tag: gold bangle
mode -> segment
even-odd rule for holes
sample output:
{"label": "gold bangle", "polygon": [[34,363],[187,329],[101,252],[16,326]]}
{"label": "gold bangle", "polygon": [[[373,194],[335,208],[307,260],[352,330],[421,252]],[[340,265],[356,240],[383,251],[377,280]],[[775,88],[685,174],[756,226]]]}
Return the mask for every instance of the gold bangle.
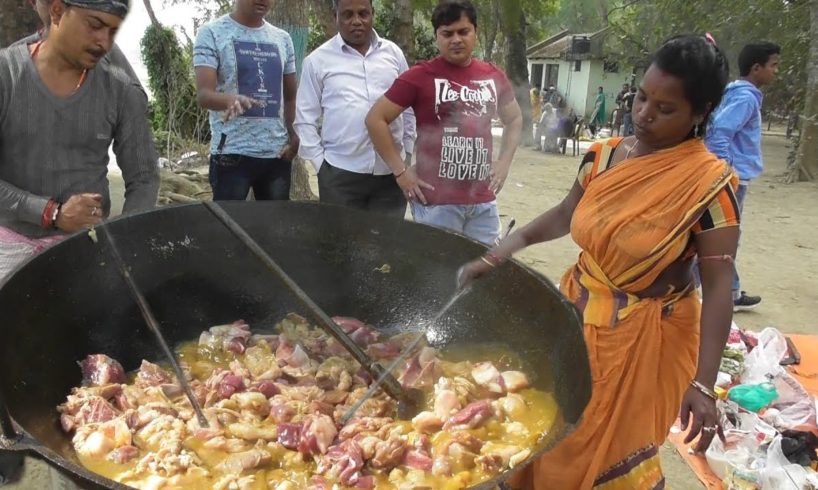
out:
{"label": "gold bangle", "polygon": [[480,259],[482,261],[491,267],[495,269],[496,265],[490,261],[484,256],[481,256]]}
{"label": "gold bangle", "polygon": [[694,379],[690,382],[691,386],[695,388],[702,393],[717,402],[718,397],[715,391],[705,386],[705,385]]}

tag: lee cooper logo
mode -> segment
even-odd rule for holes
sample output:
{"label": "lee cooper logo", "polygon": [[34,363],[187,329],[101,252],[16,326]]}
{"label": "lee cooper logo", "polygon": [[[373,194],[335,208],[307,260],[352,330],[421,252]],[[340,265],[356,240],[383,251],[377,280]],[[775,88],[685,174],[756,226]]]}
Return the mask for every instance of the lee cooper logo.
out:
{"label": "lee cooper logo", "polygon": [[435,79],[435,112],[440,116],[442,106],[450,104],[454,106],[450,113],[458,112],[472,116],[481,116],[489,113],[496,101],[496,87],[493,79],[471,81],[473,87],[458,84],[447,79]]}

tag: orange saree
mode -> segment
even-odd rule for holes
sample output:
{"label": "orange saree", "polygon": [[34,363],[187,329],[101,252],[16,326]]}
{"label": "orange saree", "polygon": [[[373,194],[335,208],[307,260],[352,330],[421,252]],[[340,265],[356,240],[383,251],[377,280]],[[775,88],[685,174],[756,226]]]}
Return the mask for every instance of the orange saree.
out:
{"label": "orange saree", "polygon": [[603,172],[621,138],[592,146],[595,157],[592,170],[580,182],[586,190],[573,216],[571,234],[582,250],[577,263],[562,277],[562,292],[582,310],[593,383],[592,398],[577,429],[545,456],[523,471],[513,487],[539,490],[600,489],[661,489],[665,485],[657,453],[678,413],[682,398],[696,370],[699,340],[700,303],[695,292],[670,290],[664,297],[640,299],[635,294],[650,287],[664,270],[682,256],[688,248],[693,227],[712,200],[728,185],[735,185],[734,173],[727,166],[707,151],[700,139],[690,140],[675,147],[624,161]]}

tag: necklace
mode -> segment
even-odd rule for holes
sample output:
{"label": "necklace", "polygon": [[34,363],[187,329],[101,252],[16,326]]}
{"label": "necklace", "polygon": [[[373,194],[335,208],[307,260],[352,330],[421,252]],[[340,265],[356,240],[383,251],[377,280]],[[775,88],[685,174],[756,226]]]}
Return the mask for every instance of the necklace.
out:
{"label": "necklace", "polygon": [[627,151],[623,160],[627,160],[630,156],[632,152],[639,144],[639,140],[635,139],[633,144],[631,145]]}
{"label": "necklace", "polygon": [[[73,95],[77,93],[86,79],[88,70],[87,69],[83,69],[78,82],[71,95]],[[35,59],[44,41],[38,41],[31,49],[31,58]]]}

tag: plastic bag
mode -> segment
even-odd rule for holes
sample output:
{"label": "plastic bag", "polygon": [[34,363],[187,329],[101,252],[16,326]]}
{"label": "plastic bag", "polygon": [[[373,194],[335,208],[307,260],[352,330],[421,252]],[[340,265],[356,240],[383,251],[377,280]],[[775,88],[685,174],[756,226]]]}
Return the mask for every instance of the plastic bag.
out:
{"label": "plastic bag", "polygon": [[792,430],[800,427],[807,428],[816,427],[816,408],[811,396],[798,381],[786,372],[785,372],[773,381],[779,396],[770,406],[761,417],[767,422],[780,430]]}
{"label": "plastic bag", "polygon": [[778,394],[774,385],[770,383],[764,383],[760,384],[745,384],[736,386],[730,389],[728,393],[729,399],[746,409],[753,412],[757,412],[769,405],[778,398]]}
{"label": "plastic bag", "polygon": [[815,488],[816,479],[816,475],[813,470],[795,464],[791,464],[784,454],[782,448],[782,436],[777,436],[768,447],[765,468],[761,471],[759,480],[762,490],[770,489],[773,490],[806,490]]}
{"label": "plastic bag", "polygon": [[788,351],[786,340],[783,334],[775,328],[769,327],[761,332],[758,337],[759,344],[745,357],[744,368],[741,378],[742,384],[756,384],[768,382],[785,372],[779,363]]}

